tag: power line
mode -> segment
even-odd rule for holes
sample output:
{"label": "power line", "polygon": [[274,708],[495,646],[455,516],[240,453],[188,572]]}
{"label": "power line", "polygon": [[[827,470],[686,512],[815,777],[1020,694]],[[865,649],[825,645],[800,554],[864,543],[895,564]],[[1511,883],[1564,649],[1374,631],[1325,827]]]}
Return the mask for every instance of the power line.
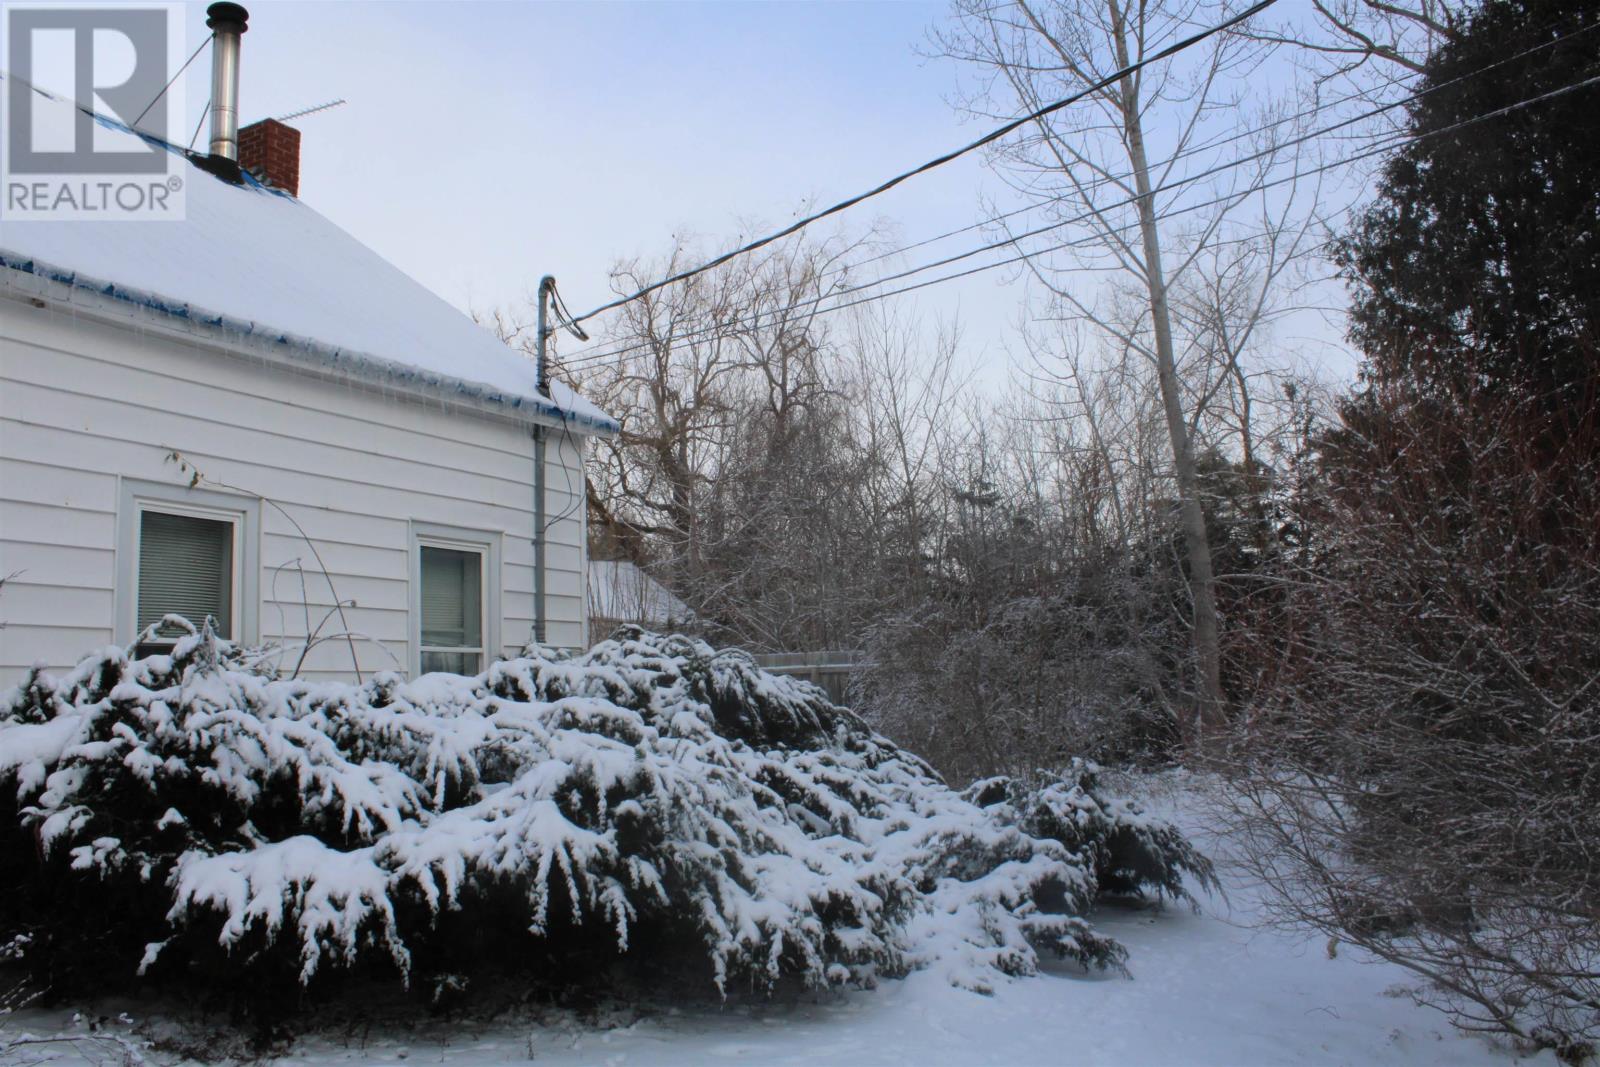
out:
{"label": "power line", "polygon": [[[987,227],[1008,219],[1077,198],[1083,193],[1108,185],[1124,184],[1133,177],[1131,172],[1099,177],[1086,182],[1074,192],[1053,195],[1002,213],[849,263],[840,265],[818,273],[818,279],[849,273],[883,260],[898,256],[958,235]],[[1194,146],[1177,153],[1163,162],[1163,168],[1168,168],[1177,161],[1313,116],[1355,100],[1367,98],[1376,89],[1369,89],[1330,100],[1292,115],[1277,119],[1252,128]],[[604,348],[604,344],[598,344],[589,349],[576,351],[573,356],[580,360]],[[1408,73],[1392,79],[1378,89],[1417,77]],[[1064,226],[1083,220],[1083,215],[1044,227]],[[865,284],[870,285],[904,276],[903,272],[886,278],[880,278]],[[945,264],[950,260],[940,260],[917,269],[923,270]],[[1032,235],[1026,233],[1007,238],[1005,242]],[[1291,145],[1285,144],[1266,151],[1280,150]],[[1370,117],[1379,112],[1369,112],[1359,118]],[[1485,71],[1501,64],[1497,63],[1481,69]],[[1400,103],[1418,98],[1415,94]],[[995,246],[986,244],[980,251]],[[1154,192],[1164,191],[1165,187]]]}
{"label": "power line", "polygon": [[[1186,177],[1168,182],[1151,191],[1152,196],[1210,177],[1367,120],[1572,39],[1600,27],[1599,21],[1485,66],[1355,116]],[[1085,221],[1099,214],[1138,202],[1137,195],[1109,205],[1104,205],[1065,220],[1060,220],[962,252],[857,285],[838,293],[826,293],[781,310],[792,310],[820,303],[824,299],[856,292],[970,258],[974,255]],[[1108,184],[1126,183],[1132,174],[1109,175],[1089,182],[1077,193],[1062,194],[883,254],[821,272],[818,279],[846,273],[877,261],[1052,204],[1074,198],[1082,192]],[[1180,153],[1164,164],[1298,120],[1364,96],[1360,92],[1322,105]],[[581,350],[562,363],[567,369],[638,349],[644,345],[604,350],[601,344],[591,349]],[[682,339],[693,340],[751,320],[733,319]],[[1196,210],[1261,190],[1257,188],[1188,206],[1184,211]],[[1369,153],[1343,162],[1370,157]],[[1320,173],[1330,168],[1319,168],[1311,173]]]}
{"label": "power line", "polygon": [[[587,500],[589,488],[586,478],[579,478],[582,491],[573,490],[573,471],[566,465],[565,450],[562,454],[562,479],[566,484],[566,505],[561,514],[546,523],[543,535],[554,529],[556,525],[577,512]],[[550,283],[550,300],[558,317],[565,318],[566,322],[557,322],[554,333],[558,333],[563,326],[578,338],[585,342],[590,337],[577,323],[571,322],[571,314],[562,298],[562,292],[551,278]],[[562,417],[562,440],[578,457],[578,471],[582,475],[582,450],[573,441],[573,428],[563,412]]]}
{"label": "power line", "polygon": [[[1600,74],[1588,79],[1446,127],[1392,142],[1334,163],[1324,165],[1305,174],[1279,180],[1276,184],[1341,166],[1385,153],[1399,143],[1413,143],[1437,136],[1458,131],[1463,128],[1600,83]],[[1064,249],[1077,242],[1068,243],[1018,255],[1008,259],[980,265],[958,273],[942,276],[909,286],[820,310],[817,314],[825,314],[964,277],[998,267],[1022,262],[1034,256]],[[1242,196],[1258,190],[1247,190]]]}
{"label": "power line", "polygon": [[[689,343],[709,337],[734,326],[752,325],[764,315],[773,316],[814,306],[826,300],[846,296],[970,258],[975,255],[1016,244],[1029,237],[1087,220],[1096,214],[1136,202],[1135,197],[1030,232],[1011,236],[839,291],[827,293],[758,315],[732,319],[674,338],[677,343]],[[1140,224],[1136,219],[1089,235],[999,260],[920,284],[888,291],[880,295],[824,309],[819,314],[918,289],[941,281],[957,279],[991,269],[1021,262],[1031,257],[1096,243],[1108,233],[1126,233],[1137,229]],[[1389,149],[1401,141],[1392,139],[1373,151],[1327,163],[1313,169],[1257,184],[1249,188],[1171,210],[1159,216],[1161,221],[1219,204],[1238,200],[1264,190],[1339,168]],[[608,351],[581,354],[581,358],[562,362],[564,370],[649,348],[650,342],[638,342]],[[1152,194],[1167,191],[1197,178],[1185,179],[1152,190]]]}
{"label": "power line", "polygon": [[[1164,162],[1163,167],[1185,158],[1313,116],[1355,100],[1370,98],[1374,93],[1421,76],[1407,71],[1375,86],[1324,102],[1295,114],[1268,122],[1253,128],[1209,141],[1177,153]],[[1073,198],[1076,194],[1068,193],[1048,197],[978,222],[966,225],[857,262],[853,266],[857,268],[1022,214],[1037,210],[1050,204]],[[1431,87],[1408,98],[1413,100],[1457,84],[1562,43],[1600,27],[1600,22],[1595,22]],[[1094,188],[1132,177],[1126,174],[1087,182],[1085,188]],[[1544,28],[1546,32],[1557,27],[1560,23],[1553,22]]]}
{"label": "power line", "polygon": [[[790,305],[780,311],[794,310],[813,305],[831,297],[845,295],[957,262],[985,252],[1088,220],[1100,214],[1136,203],[1141,198],[1135,195],[1067,218],[1056,221],[926,263],[867,281],[838,292],[831,292]],[[1313,134],[1218,165],[1194,175],[1166,183],[1150,191],[1152,196],[1175,189],[1273,154],[1322,134],[1371,116],[1372,112],[1324,129]],[[567,368],[635,350],[645,345],[634,345],[596,352],[602,346],[580,351],[562,364]],[[819,273],[818,280],[842,273],[942,238],[933,238],[905,248]],[[754,322],[752,317],[736,317],[678,339],[691,340],[716,333],[729,327]],[[1172,212],[1164,217],[1195,210],[1259,191],[1260,187],[1241,193],[1233,193]],[[980,227],[1022,213],[1017,211],[943,235],[948,236]],[[1091,187],[1114,183],[1118,178],[1110,177],[1087,184]],[[1133,228],[1136,223],[1110,229],[1119,232]],[[1068,198],[1064,196],[1052,198],[1052,202]]]}
{"label": "power line", "polygon": [[1166,47],[1152,55],[1130,64],[1073,95],[1054,102],[1007,123],[976,140],[893,177],[869,190],[802,218],[789,226],[723,254],[697,267],[678,273],[647,286],[632,294],[607,303],[571,320],[575,324],[630,302],[668,285],[680,282],[795,233],[811,224],[879,195],[916,176],[934,169],[1000,139],[1021,127],[1052,114],[1149,66],[1179,53],[1208,38],[1235,26],[1273,5],[1278,0],[1260,0],[1239,14]]}
{"label": "power line", "polygon": [[[1164,166],[1267,131],[1317,115],[1355,100],[1369,98],[1375,91],[1418,77],[1410,73],[1390,79],[1382,85],[1329,100],[1295,114],[1270,121],[1259,126],[1208,141],[1176,153],[1164,162]],[[965,233],[1075,197],[1077,193],[1066,193],[1048,197],[974,223],[968,224],[859,261],[852,266],[860,267]],[[1132,175],[1119,175],[1095,179],[1085,184],[1087,189],[1126,180]]]}
{"label": "power line", "polygon": [[[1111,211],[1136,204],[1142,197],[1133,195],[1062,220],[1055,221],[922,264],[871,280],[838,292],[831,292],[793,304],[781,310],[788,311],[814,305],[832,297],[846,295],[968,259],[976,255],[1083,222]],[[1151,197],[1188,185],[1247,164],[1389,109],[1399,103],[1333,125],[1278,146],[1220,164],[1190,176],[1170,181],[1151,190]],[[1342,160],[1306,173],[1255,186],[1242,192],[1234,192],[1167,212],[1159,217],[1164,219],[1244,197],[1285,182],[1345,165],[1349,160]],[[579,353],[580,359],[567,362],[568,366],[626,352],[642,346],[597,353]],[[700,336],[708,336],[732,326],[750,323],[752,318],[728,320],[701,331]],[[1121,226],[1109,227],[1103,232],[1121,233],[1137,228],[1138,222],[1129,222]],[[1099,240],[1099,234],[1058,247],[1070,247]],[[697,335],[692,333],[680,340],[694,340]]]}
{"label": "power line", "polygon": [[[1242,198],[1275,186],[1309,177],[1383,154],[1404,143],[1412,143],[1455,132],[1473,125],[1600,83],[1600,74],[1590,78],[1436,130],[1395,138],[1373,148],[1309,170],[1258,184],[1249,189],[1169,212],[1163,219],[1231,199]],[[822,308],[816,314],[827,314],[1025,261],[1032,257],[1064,250],[1100,240],[1101,235],[1096,234],[987,263],[899,288]],[[1014,244],[1026,234],[984,246],[962,255],[858,286],[840,293],[830,293],[768,313],[778,314],[818,304],[822,301],[875,287],[895,278],[908,276],[979,252]],[[560,364],[566,369],[650,347],[650,343],[640,343],[586,357],[580,361]],[[675,340],[690,341],[740,323],[736,320]],[[1136,224],[1130,223],[1118,230],[1131,230]]]}
{"label": "power line", "polygon": [[566,304],[557,287],[552,286],[551,292],[556,310],[561,319],[557,324],[557,329],[564,328],[583,341],[589,341],[589,336],[572,316],[570,309]]}
{"label": "power line", "polygon": [[[1222,172],[1337,130],[1440,91],[1541,50],[1569,40],[1581,34],[1600,27],[1600,23],[1593,23],[1580,29],[1507,58],[1428,88],[1420,92],[1357,116],[1268,149],[1210,168],[1206,171],[1164,184],[1151,192],[1154,195]],[[780,311],[793,310],[801,307],[812,306],[830,297],[845,295],[962,260],[985,251],[1016,243],[1021,240],[1083,221],[1100,213],[1137,202],[1138,197],[1130,197],[1120,202],[1103,206],[1072,218],[1045,225],[1020,234],[1009,235],[1003,240],[982,245],[976,248],[855,286],[840,293],[829,293],[798,303]],[[631,347],[594,353],[584,352],[576,353],[577,359],[569,360],[564,364],[568,368],[597,359],[625,353],[644,346]],[[1233,193],[1198,204],[1191,205],[1173,214],[1194,210],[1239,197],[1250,195],[1260,189],[1284,183],[1280,180],[1239,193]],[[681,340],[693,340],[700,336],[708,336],[731,325],[752,321],[748,318],[719,324],[697,334],[692,333]],[[1370,157],[1374,153],[1368,152],[1287,180],[1307,176]],[[826,277],[852,268],[848,265],[824,273],[818,277]],[[1119,179],[1109,177],[1096,184],[1105,184]],[[1070,198],[1071,193],[1060,197],[1052,197],[1052,201]],[[1131,224],[1116,229],[1121,230],[1132,229]],[[880,256],[863,262],[868,263],[885,257]],[[1120,179],[1125,180],[1130,175],[1121,175]]]}

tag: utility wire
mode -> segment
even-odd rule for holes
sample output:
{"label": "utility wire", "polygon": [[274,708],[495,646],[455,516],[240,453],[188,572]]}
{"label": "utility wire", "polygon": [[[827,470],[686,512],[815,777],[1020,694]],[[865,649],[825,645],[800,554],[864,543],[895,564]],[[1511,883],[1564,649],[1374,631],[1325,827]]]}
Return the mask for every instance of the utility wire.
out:
{"label": "utility wire", "polygon": [[[922,264],[876,278],[836,292],[829,292],[782,308],[783,312],[802,309],[833,297],[844,296],[965,260],[977,255],[1090,220],[1120,208],[1136,205],[1142,197],[1133,195],[1108,204],[1101,205],[1072,217],[1055,221]],[[1149,195],[1153,197],[1239,167],[1371,116],[1374,112],[1341,122],[1283,144],[1223,163],[1193,175],[1169,181],[1151,190]],[[1343,159],[1308,172],[1234,192],[1165,212],[1159,216],[1162,220],[1218,204],[1236,200],[1285,182],[1340,167],[1353,160]],[[682,336],[679,340],[690,341],[719,332],[733,326],[752,324],[758,316],[726,320],[702,331]],[[1139,222],[1134,221],[1118,226],[1107,226],[1099,233],[1057,247],[1072,247],[1096,241],[1105,233],[1123,233],[1137,228]],[[645,347],[637,344],[629,348],[578,354],[582,358],[566,363],[568,367]]]}
{"label": "utility wire", "polygon": [[560,317],[556,329],[565,328],[580,340],[586,342],[590,340],[589,335],[578,325],[578,321],[574,319],[558,288],[552,285],[552,293],[555,309]]}
{"label": "utility wire", "polygon": [[[1600,22],[1595,22],[1506,58],[1328,126],[1194,174],[1162,184],[1151,192],[1152,196],[1198,181],[1330,134],[1419,100],[1599,28]],[[1069,218],[1057,221],[918,266],[866,282],[837,293],[828,293],[784,310],[792,310],[957,262],[978,254],[1086,220],[1104,212],[1137,203],[1137,195]],[[1055,196],[955,230],[849,264],[845,264],[820,273],[819,279],[841,274],[923,246],[1055,203],[1078,197],[1078,191]],[[1365,92],[1333,100],[1291,116],[1181,152],[1164,164],[1284,125],[1363,97]],[[598,345],[575,353],[562,364],[567,369],[635,349],[604,349]],[[1083,192],[1108,184],[1126,184],[1132,174],[1109,175],[1085,183]],[[1256,188],[1187,207],[1185,211],[1213,205],[1261,190]],[[741,322],[737,319],[706,329],[705,336]],[[1370,157],[1364,154],[1344,162]],[[683,340],[697,339],[692,333]],[[1332,168],[1318,168],[1313,174]],[[1396,78],[1389,85],[1406,79]]]}
{"label": "utility wire", "polygon": [[[1448,81],[1434,86],[1408,97],[1287,142],[1236,160],[1213,167],[1204,172],[1166,183],[1152,191],[1153,195],[1202,179],[1295,145],[1330,133],[1341,128],[1377,115],[1452,86],[1483,73],[1599,27],[1600,23],[1594,23],[1556,39]],[[785,310],[814,305],[829,297],[845,295],[941,266],[947,265],[986,251],[1016,243],[1020,240],[1084,221],[1106,211],[1136,203],[1139,198],[1135,196],[1110,205],[1104,205],[1080,215],[1043,226],[1018,234],[1008,234],[1005,239],[985,244],[973,249],[855,286],[840,293],[829,293],[795,305]],[[1280,181],[1189,206],[1173,214],[1186,212],[1252,194],[1262,188],[1283,183]],[[577,358],[564,364],[569,368],[579,364],[633,350],[640,346],[632,348],[590,353],[586,352],[574,353]],[[1374,153],[1369,152],[1296,177],[1304,177],[1369,157]],[[701,335],[707,336],[731,325],[741,325],[741,320],[735,319],[704,330]],[[822,277],[852,269],[849,264],[823,273]],[[1131,224],[1112,228],[1116,233],[1132,228]],[[692,332],[679,340],[695,340],[698,336]],[[1097,184],[1107,184],[1119,179],[1108,177]],[[1071,193],[1051,200],[1068,199]],[[880,257],[863,261],[869,263]],[[1121,175],[1121,181],[1129,176]]]}
{"label": "utility wire", "polygon": [[[1015,235],[928,263],[840,290],[830,292],[756,315],[728,320],[673,338],[676,343],[690,343],[710,337],[731,327],[753,325],[761,319],[806,309],[827,300],[847,296],[970,258],[975,255],[1012,245],[1043,232],[1089,219],[1100,212],[1091,212],[1027,233]],[[988,263],[925,283],[888,291],[880,295],[824,309],[819,314],[910,291],[941,281],[961,278],[984,271],[1021,262],[1031,257],[1097,243],[1107,235],[1129,233],[1138,229],[1140,222],[1133,220],[1117,226],[1109,226],[1095,233]],[[1392,139],[1370,151],[1338,160],[1207,200],[1173,209],[1158,216],[1159,222],[1221,203],[1239,200],[1265,190],[1337,169],[1388,150],[1404,140]],[[637,342],[563,363],[561,368],[569,370],[651,347],[651,342]],[[1102,212],[1134,202],[1137,197],[1101,208]],[[1164,192],[1184,182],[1180,181],[1154,189],[1152,193]]]}
{"label": "utility wire", "polygon": [[[984,264],[886,292],[865,297],[819,310],[818,315],[827,314],[969,276],[999,267],[1023,262],[1035,256],[1064,249],[1074,245],[1099,240],[1097,235],[1018,255],[1006,259]],[[1451,132],[1560,95],[1600,83],[1600,75],[1581,82],[1462,122],[1455,125],[1409,139],[1414,141]],[[1335,163],[1323,166],[1296,177],[1308,177],[1315,173],[1382,154],[1390,150],[1395,144],[1388,144]],[[1292,179],[1280,179],[1276,184]]]}
{"label": "utility wire", "polygon": [[[561,416],[562,444],[579,457],[578,470],[582,493],[573,487],[573,470],[567,464],[562,446],[558,446],[559,464],[562,470],[568,499],[567,505],[561,513],[548,520],[540,533],[541,538],[546,537],[551,529],[574,514],[586,502],[587,482],[582,470],[583,450],[577,446],[572,436],[570,422],[562,410]],[[563,327],[581,340],[587,341],[589,337],[577,324],[571,321],[571,316],[557,285],[552,278],[550,289],[551,302],[559,320],[549,330],[547,343],[552,343]]]}
{"label": "utility wire", "polygon": [[199,55],[214,39],[214,34],[210,34],[201,43],[172,77],[130,125],[130,129],[136,128],[149,112],[161,99],[183,73]]}
{"label": "utility wire", "polygon": [[[1370,99],[1377,92],[1420,77],[1417,72],[1406,72],[1364,89],[1325,101],[1289,116],[1281,117],[1243,131],[1216,138],[1181,151],[1168,158],[1162,165],[1168,168],[1173,162],[1313,116],[1353,101]],[[1052,203],[1075,198],[1076,193],[1065,193],[1044,198],[1000,214],[899,247],[839,268],[835,272],[859,267],[888,258],[1022,214],[1035,211]],[[1599,22],[1587,26],[1443,83],[1428,90],[1440,89],[1538,52],[1600,26]],[[1085,189],[1127,180],[1132,175],[1118,175],[1093,180],[1085,184]]]}
{"label": "utility wire", "polygon": [[1132,63],[1078,92],[1009,122],[976,140],[893,177],[869,190],[802,218],[784,228],[721,255],[697,267],[680,272],[647,286],[633,293],[597,307],[570,321],[578,323],[628,303],[666,286],[685,280],[793,234],[814,223],[881,194],[914,177],[934,169],[1000,139],[1016,130],[1073,104],[1149,66],[1179,53],[1208,38],[1235,26],[1273,5],[1278,0],[1259,0],[1255,4],[1235,16],[1172,44],[1149,56]]}
{"label": "utility wire", "polygon": [[[1034,256],[1068,247],[1070,243],[1029,253],[1023,253],[1005,260],[980,265],[954,274],[942,276],[885,293],[822,309],[817,314],[825,314],[964,277],[998,267],[1022,262]],[[1458,131],[1463,128],[1578,90],[1600,84],[1600,74],[1583,81],[1434,131],[1403,139],[1398,143],[1422,141],[1430,137]],[[1338,166],[1383,154],[1395,146],[1388,144],[1345,159]],[[1306,177],[1321,170],[1332,169],[1331,163],[1299,177]]]}
{"label": "utility wire", "polygon": [[[1402,144],[1413,143],[1448,134],[1600,83],[1600,74],[1582,81],[1434,130],[1415,135],[1403,135],[1372,148],[1309,170],[1273,180],[1207,203],[1191,205],[1167,213],[1163,219],[1229,199],[1241,198],[1262,190],[1315,175],[1383,154]],[[827,314],[1025,261],[1030,258],[1098,241],[1102,235],[1094,235],[1026,252],[899,288],[822,308],[816,314]],[[824,300],[876,287],[891,278],[884,278],[838,293],[831,293],[767,313],[779,314],[817,304]],[[585,358],[583,364],[651,347],[649,343],[640,343]],[[994,249],[1021,240],[1020,236],[989,245],[975,251]],[[702,333],[708,335],[735,323],[723,323]],[[676,340],[681,342],[697,339],[692,333]],[[932,264],[898,276],[916,273],[936,265]],[[562,363],[562,369],[571,370],[576,363]],[[1131,230],[1135,224],[1130,223],[1118,229]]]}
{"label": "utility wire", "polygon": [[[1169,168],[1172,163],[1314,116],[1356,100],[1368,99],[1374,92],[1417,77],[1410,73],[1390,79],[1382,85],[1329,100],[1291,115],[1276,119],[1248,129],[1192,146],[1166,159],[1161,166]],[[1053,195],[990,217],[872,256],[836,270],[854,269],[920,248],[954,236],[984,228],[1004,220],[1077,197],[1078,192]],[[1091,180],[1085,183],[1084,191],[1129,180],[1132,174],[1120,174]]]}
{"label": "utility wire", "polygon": [[[1162,164],[1166,167],[1179,160],[1304,119],[1353,101],[1370,98],[1376,92],[1421,77],[1417,73],[1407,72],[1365,89],[1326,101],[1289,116],[1273,120],[1247,130],[1211,140],[1175,154]],[[1040,209],[1053,203],[1075,198],[1077,193],[1065,193],[1044,198],[1000,214],[864,259],[835,271],[857,268],[1019,215]],[[1409,97],[1408,101],[1457,84],[1562,43],[1600,27],[1600,22],[1595,22],[1439,84]],[[1085,190],[1128,180],[1131,173],[1113,177],[1109,176],[1085,183]],[[1556,23],[1545,26],[1545,32],[1555,28]]]}

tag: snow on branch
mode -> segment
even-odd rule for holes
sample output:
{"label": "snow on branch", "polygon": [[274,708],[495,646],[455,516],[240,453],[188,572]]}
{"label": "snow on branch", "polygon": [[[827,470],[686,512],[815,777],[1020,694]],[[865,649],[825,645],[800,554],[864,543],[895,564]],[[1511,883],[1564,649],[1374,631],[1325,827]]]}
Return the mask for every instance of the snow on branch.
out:
{"label": "snow on branch", "polygon": [[958,985],[987,991],[1001,975],[1033,974],[1041,951],[1118,967],[1125,953],[1084,919],[1102,890],[1186,896],[1185,874],[1207,885],[1211,866],[1172,828],[1101,792],[1091,766],[1079,763],[1034,785],[992,780],[963,794],[809,684],[761,672],[746,654],[630,629],[576,657],[534,648],[477,676],[380,674],[359,685],[281,679],[251,670],[248,656],[202,629],[163,654],[132,660],[123,648],[102,649],[60,680],[37,672],[0,702],[0,832],[25,871],[23,891],[0,896],[0,941],[24,935],[57,980],[102,989],[145,974],[150,980],[263,982],[302,986],[339,974],[384,975],[423,988],[508,968],[528,976],[555,960],[697,959],[720,990],[737,980],[763,989],[790,975],[812,985],[861,983],[937,965]]}

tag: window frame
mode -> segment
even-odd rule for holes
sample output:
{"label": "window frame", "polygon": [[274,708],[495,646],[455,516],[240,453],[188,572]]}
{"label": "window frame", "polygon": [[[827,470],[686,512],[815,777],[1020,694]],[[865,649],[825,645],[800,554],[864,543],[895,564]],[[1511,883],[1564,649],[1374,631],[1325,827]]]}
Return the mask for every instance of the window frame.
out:
{"label": "window frame", "polygon": [[[410,525],[408,553],[409,569],[409,666],[411,677],[421,676],[422,653],[433,651],[460,653],[478,653],[481,657],[479,671],[486,669],[501,649],[501,532],[414,521]],[[481,646],[463,647],[423,646],[421,639],[422,615],[422,593],[421,550],[425,547],[475,553],[481,556],[480,576]]]}
{"label": "window frame", "polygon": [[[138,638],[140,544],[144,513],[151,512],[229,522],[233,528],[230,632],[218,635],[238,644],[258,643],[260,509],[258,500],[240,495],[123,478],[121,484],[116,553],[116,617],[114,630],[118,643],[131,648]],[[171,647],[174,639],[155,637],[147,644]]]}

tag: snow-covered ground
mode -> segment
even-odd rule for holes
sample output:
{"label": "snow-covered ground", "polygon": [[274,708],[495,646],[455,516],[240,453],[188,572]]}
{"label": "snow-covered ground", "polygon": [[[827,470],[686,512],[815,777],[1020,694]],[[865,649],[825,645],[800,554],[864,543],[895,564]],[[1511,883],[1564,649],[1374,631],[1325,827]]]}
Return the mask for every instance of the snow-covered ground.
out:
{"label": "snow-covered ground", "polygon": [[[1012,980],[987,997],[956,989],[931,972],[883,983],[877,990],[791,996],[761,1003],[659,1000],[648,1005],[542,1013],[537,1021],[504,1019],[491,1023],[390,1022],[356,1038],[348,1027],[301,1041],[275,1063],[320,1067],[348,1063],[439,1063],[459,1066],[530,1061],[540,1065],[877,1064],[1001,1064],[1228,1065],[1281,1064],[1555,1066],[1550,1053],[1530,1058],[1452,1030],[1441,1014],[1415,1005],[1404,990],[1413,980],[1406,972],[1344,946],[1330,959],[1325,941],[1250,928],[1257,898],[1237,876],[1224,869],[1228,900],[1209,899],[1199,916],[1186,910],[1106,909],[1095,916],[1096,926],[1129,947],[1131,977],[1084,973],[1073,965],[1058,965],[1037,978]],[[118,1063],[122,1056],[107,1044],[30,1046],[12,1051],[6,1063]],[[87,1032],[87,1023],[64,1013],[27,1012],[0,1022],[4,1033]],[[105,1032],[133,1036],[141,1021],[109,1021]],[[151,1062],[176,1062],[181,1055],[146,1051]],[[1194,829],[1193,810],[1177,814]]]}

